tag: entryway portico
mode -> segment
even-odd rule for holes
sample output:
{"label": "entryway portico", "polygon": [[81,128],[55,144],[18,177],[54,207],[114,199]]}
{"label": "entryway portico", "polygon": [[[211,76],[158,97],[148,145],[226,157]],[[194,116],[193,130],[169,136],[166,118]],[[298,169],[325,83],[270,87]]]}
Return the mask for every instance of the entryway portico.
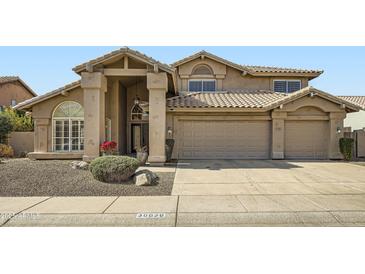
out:
{"label": "entryway portico", "polygon": [[[99,145],[108,139],[117,142],[119,153],[126,154],[133,152],[136,141],[136,127],[140,128],[139,135],[148,134],[148,141],[149,157],[148,161],[152,164],[160,164],[165,162],[166,116],[166,94],[174,85],[170,72],[157,63],[148,62],[137,56],[123,52],[114,56],[112,60],[108,59],[103,62],[90,62],[81,67],[76,67],[75,71],[81,75],[81,87],[83,91],[84,111],[84,152],[83,159],[88,161],[100,155]],[[141,114],[149,117],[136,121],[133,111],[141,101],[148,105],[148,112]]]}

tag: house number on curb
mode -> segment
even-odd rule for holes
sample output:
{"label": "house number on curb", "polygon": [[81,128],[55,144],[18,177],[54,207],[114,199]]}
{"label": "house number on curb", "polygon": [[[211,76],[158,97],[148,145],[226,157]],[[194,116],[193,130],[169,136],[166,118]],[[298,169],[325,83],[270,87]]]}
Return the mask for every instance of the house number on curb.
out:
{"label": "house number on curb", "polygon": [[136,216],[137,219],[161,219],[166,217],[166,214],[164,213],[138,213]]}

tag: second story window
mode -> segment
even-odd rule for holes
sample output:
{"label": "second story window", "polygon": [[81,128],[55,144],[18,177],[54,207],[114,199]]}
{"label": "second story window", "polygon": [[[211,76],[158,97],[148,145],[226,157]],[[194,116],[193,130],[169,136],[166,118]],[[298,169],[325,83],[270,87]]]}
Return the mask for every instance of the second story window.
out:
{"label": "second story window", "polygon": [[203,80],[197,80],[193,79],[195,80],[189,80],[189,91],[192,92],[205,92],[216,91],[216,81],[214,80],[207,80],[209,79]]}
{"label": "second story window", "polygon": [[301,81],[299,80],[274,80],[274,91],[277,92],[290,93],[301,89]]}
{"label": "second story window", "polygon": [[11,106],[14,107],[17,103],[15,99],[11,99]]}

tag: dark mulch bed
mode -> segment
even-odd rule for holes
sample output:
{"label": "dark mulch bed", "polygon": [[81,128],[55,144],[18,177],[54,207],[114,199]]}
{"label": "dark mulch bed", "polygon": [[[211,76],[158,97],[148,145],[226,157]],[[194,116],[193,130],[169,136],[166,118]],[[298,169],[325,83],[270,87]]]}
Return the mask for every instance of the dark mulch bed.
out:
{"label": "dark mulch bed", "polygon": [[79,170],[75,170],[70,167],[71,161],[61,160],[33,161],[26,159],[14,159],[3,162],[0,166],[0,196],[4,197],[15,196],[146,196],[170,195],[172,189],[175,172],[159,172],[155,173],[160,177],[159,183],[154,186],[135,186],[132,181],[122,184],[111,184],[100,182],[94,179],[92,175],[89,171]]}

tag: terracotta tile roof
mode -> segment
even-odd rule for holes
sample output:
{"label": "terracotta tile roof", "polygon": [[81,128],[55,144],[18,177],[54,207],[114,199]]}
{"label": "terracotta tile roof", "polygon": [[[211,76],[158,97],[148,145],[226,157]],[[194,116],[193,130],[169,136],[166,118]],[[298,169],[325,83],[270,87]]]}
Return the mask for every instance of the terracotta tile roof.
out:
{"label": "terracotta tile roof", "polygon": [[20,77],[16,76],[0,76],[0,84],[4,84],[13,82],[18,81],[34,96],[38,96],[37,95]]}
{"label": "terracotta tile roof", "polygon": [[342,99],[358,105],[362,107],[364,110],[365,108],[365,96],[337,96]]}
{"label": "terracotta tile roof", "polygon": [[168,65],[158,61],[138,51],[131,49],[127,47],[123,47],[119,49],[108,53],[104,55],[94,59],[90,60],[79,65],[73,68],[73,71],[78,72],[85,68],[86,65],[90,63],[94,65],[102,62],[119,55],[126,54],[130,54],[140,58],[146,62],[152,64],[158,64],[161,69],[166,71],[170,73],[173,73],[173,68],[172,68]]}
{"label": "terracotta tile roof", "polygon": [[286,97],[286,95],[282,93],[278,93],[270,91],[258,90],[256,91],[235,91],[213,92],[203,92],[191,93],[186,95],[178,96],[167,99],[167,107],[176,108],[262,108],[281,98]]}
{"label": "terracotta tile roof", "polygon": [[246,67],[255,72],[263,72],[272,73],[270,72],[279,73],[318,73],[320,74],[324,72],[321,70],[302,69],[290,68],[275,67],[263,66],[250,66],[248,65],[244,67]]}
{"label": "terracotta tile roof", "polygon": [[275,108],[310,94],[320,96],[338,104],[344,104],[349,110],[356,111],[360,110],[360,106],[351,102],[314,88],[312,87],[307,87],[287,95],[283,93],[262,90],[252,91],[230,91],[202,92],[192,93],[185,95],[177,96],[167,99],[167,108],[174,109],[187,109],[210,108],[234,108],[257,109],[263,109],[267,110]]}
{"label": "terracotta tile roof", "polygon": [[235,63],[205,51],[201,51],[180,60],[170,65],[176,67],[180,65],[195,59],[201,56],[206,56],[210,58],[219,62],[225,63],[227,65],[248,73],[253,75],[261,73],[291,73],[310,74],[316,77],[323,73],[323,70],[304,69],[276,67],[262,66],[242,65]]}
{"label": "terracotta tile roof", "polygon": [[54,90],[42,95],[26,100],[18,104],[13,108],[18,109],[25,109],[30,107],[39,102],[41,102],[47,99],[51,98],[60,94],[63,92],[69,91],[82,85],[80,80],[77,81],[73,82],[55,90]]}

